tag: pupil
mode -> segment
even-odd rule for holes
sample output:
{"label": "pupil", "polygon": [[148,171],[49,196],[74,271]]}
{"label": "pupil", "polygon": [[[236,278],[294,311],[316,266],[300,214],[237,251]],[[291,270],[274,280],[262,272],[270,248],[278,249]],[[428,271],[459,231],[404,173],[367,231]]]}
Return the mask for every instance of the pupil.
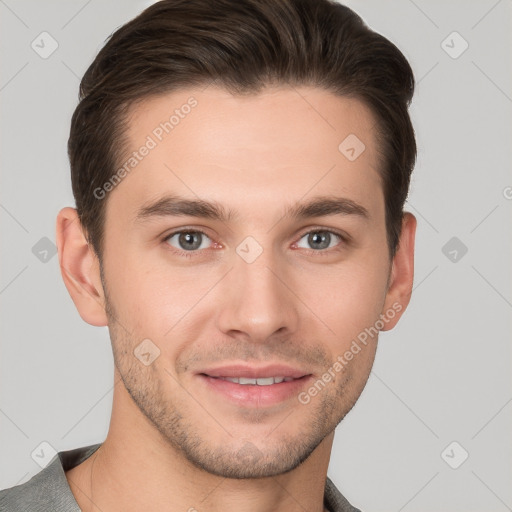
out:
{"label": "pupil", "polygon": [[199,247],[200,246],[199,233],[187,232],[189,233],[185,233],[181,234],[180,239],[180,245],[185,246],[184,248],[189,249],[195,249]]}
{"label": "pupil", "polygon": [[322,235],[317,232],[310,235],[310,241],[311,245],[316,245],[317,250],[319,248],[321,249],[326,248],[329,246],[330,238],[330,234],[326,233]]}

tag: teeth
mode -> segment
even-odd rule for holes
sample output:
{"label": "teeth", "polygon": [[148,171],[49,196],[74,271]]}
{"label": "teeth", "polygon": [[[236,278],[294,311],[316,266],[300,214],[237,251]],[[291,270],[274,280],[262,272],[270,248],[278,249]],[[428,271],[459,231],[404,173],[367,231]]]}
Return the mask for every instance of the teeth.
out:
{"label": "teeth", "polygon": [[273,377],[268,377],[270,378],[260,378],[256,379],[256,381],[257,385],[261,386],[265,386],[274,384],[275,382]]}
{"label": "teeth", "polygon": [[232,377],[218,377],[224,380],[243,385],[253,385],[266,386],[280,383],[284,382],[288,382],[295,379],[289,377],[278,377],[258,378],[254,378],[238,377],[240,378]]}
{"label": "teeth", "polygon": [[254,379],[250,378],[240,377],[239,380],[239,384],[244,384],[242,385],[251,384],[255,384],[257,383],[257,379]]}

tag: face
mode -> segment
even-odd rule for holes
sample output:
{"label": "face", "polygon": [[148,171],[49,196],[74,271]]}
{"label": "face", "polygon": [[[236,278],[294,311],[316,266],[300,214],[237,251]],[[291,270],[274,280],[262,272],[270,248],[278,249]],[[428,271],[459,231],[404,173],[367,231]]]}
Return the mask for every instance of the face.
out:
{"label": "face", "polygon": [[256,95],[236,97],[221,89],[210,87],[204,90],[189,89],[146,100],[134,107],[129,130],[131,145],[122,179],[107,190],[105,237],[102,271],[115,363],[126,388],[138,408],[176,452],[209,473],[236,478],[269,476],[287,472],[305,460],[351,409],[366,384],[376,352],[377,331],[392,308],[397,315],[402,306],[391,305],[387,287],[391,267],[386,237],[384,199],[378,170],[380,162],[371,112],[357,100],[339,97],[318,88],[272,88]]}

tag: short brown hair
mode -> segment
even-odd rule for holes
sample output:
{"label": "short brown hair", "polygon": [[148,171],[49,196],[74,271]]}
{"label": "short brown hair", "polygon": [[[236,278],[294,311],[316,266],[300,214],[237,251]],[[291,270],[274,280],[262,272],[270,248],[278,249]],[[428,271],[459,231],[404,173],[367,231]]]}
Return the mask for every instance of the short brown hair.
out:
{"label": "short brown hair", "polygon": [[84,75],[80,85],[80,100],[72,118],[68,146],[73,190],[78,215],[87,238],[101,260],[106,200],[98,200],[94,192],[113,176],[127,147],[127,122],[129,109],[137,100],[187,87],[205,85],[213,81],[233,94],[258,93],[264,86],[285,84],[316,86],[343,96],[357,98],[367,105],[376,117],[382,163],[380,170],[386,207],[386,228],[390,255],[394,255],[398,245],[404,206],[416,157],[415,137],[408,110],[414,92],[414,77],[409,63],[393,43],[368,28],[357,14],[347,7],[330,0],[162,0],[153,5],[112,34]]}

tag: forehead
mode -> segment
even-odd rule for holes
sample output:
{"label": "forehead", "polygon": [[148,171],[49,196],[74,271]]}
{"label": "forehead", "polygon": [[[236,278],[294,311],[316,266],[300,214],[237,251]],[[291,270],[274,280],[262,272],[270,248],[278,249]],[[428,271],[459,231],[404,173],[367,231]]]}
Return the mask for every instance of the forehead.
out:
{"label": "forehead", "polygon": [[211,86],[204,89],[186,89],[143,100],[133,106],[126,129],[130,146],[119,165],[125,168],[122,181],[110,192],[108,208],[123,209],[125,215],[133,218],[140,205],[166,191],[184,196],[205,198],[229,205],[235,210],[256,204],[263,209],[277,199],[292,202],[308,194],[319,195],[323,193],[347,195],[361,203],[372,202],[372,194],[381,189],[378,169],[379,157],[375,134],[375,120],[370,110],[359,100],[338,96],[319,88],[273,87],[255,94],[233,95],[223,89]]}

